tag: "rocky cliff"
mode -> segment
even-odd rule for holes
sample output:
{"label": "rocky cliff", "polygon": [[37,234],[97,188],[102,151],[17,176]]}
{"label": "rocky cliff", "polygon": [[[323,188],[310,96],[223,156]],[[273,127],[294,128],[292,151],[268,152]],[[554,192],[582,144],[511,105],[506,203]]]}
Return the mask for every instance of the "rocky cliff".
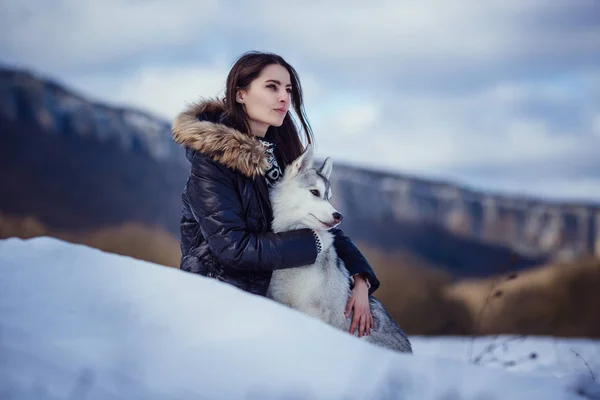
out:
{"label": "rocky cliff", "polygon": [[472,190],[448,183],[432,181],[396,174],[373,171],[338,165],[332,178],[337,191],[338,205],[353,215],[357,214],[388,225],[417,224],[429,224],[441,227],[457,236],[491,244],[506,246],[523,255],[536,256],[548,256],[567,259],[590,254],[600,256],[600,206],[593,204],[580,204],[554,202],[522,197],[511,197]]}

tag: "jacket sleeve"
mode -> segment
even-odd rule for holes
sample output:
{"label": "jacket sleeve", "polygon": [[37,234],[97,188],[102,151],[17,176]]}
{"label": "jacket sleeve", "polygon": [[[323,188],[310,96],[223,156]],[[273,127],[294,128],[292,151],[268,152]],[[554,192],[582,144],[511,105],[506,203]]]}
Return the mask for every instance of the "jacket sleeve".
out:
{"label": "jacket sleeve", "polygon": [[350,238],[344,234],[342,230],[338,228],[334,228],[329,231],[334,235],[334,245],[337,253],[344,263],[351,276],[359,274],[367,280],[369,285],[369,294],[373,294],[380,286],[380,282],[371,266],[367,260]]}
{"label": "jacket sleeve", "polygon": [[261,233],[252,231],[247,228],[246,217],[239,194],[228,170],[223,166],[201,155],[196,155],[193,160],[191,172],[187,184],[188,201],[192,212],[200,227],[201,232],[207,240],[209,247],[218,260],[226,267],[251,270],[273,270],[301,266],[315,262],[317,254],[316,242],[311,231],[307,229],[278,233],[267,232]]}

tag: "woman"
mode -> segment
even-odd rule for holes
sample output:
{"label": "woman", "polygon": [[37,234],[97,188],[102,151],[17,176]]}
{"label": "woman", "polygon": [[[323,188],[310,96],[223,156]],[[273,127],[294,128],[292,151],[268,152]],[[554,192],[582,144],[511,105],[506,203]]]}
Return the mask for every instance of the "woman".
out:
{"label": "woman", "polygon": [[[292,105],[302,124],[308,143],[312,143],[312,134],[304,113],[301,87],[296,71],[280,56],[268,53],[248,52],[236,61],[227,78],[225,97],[222,101],[210,99],[190,105],[175,118],[172,128],[174,140],[185,147],[187,157],[191,164],[191,171],[182,195],[183,211],[181,222],[181,269],[221,280],[251,293],[265,296],[273,270],[296,267],[314,263],[317,256],[318,233],[305,229],[275,234],[270,230],[272,214],[268,189],[281,175],[282,170],[302,153],[303,149],[297,128],[288,109]],[[373,326],[368,297],[378,288],[379,282],[370,265],[350,239],[339,229],[333,229],[335,247],[352,277],[352,292],[346,308],[347,316],[352,309],[355,313],[349,332],[358,331],[359,337],[369,333]]]}

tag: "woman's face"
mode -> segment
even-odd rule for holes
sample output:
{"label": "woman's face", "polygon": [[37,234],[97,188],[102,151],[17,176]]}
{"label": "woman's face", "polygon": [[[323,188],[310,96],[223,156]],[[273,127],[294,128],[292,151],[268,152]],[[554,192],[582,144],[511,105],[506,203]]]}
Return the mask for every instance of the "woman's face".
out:
{"label": "woman's face", "polygon": [[281,126],[289,108],[292,88],[289,74],[286,68],[277,64],[272,64],[264,68],[261,73],[256,79],[252,81],[247,90],[239,90],[236,96],[236,100],[243,105],[244,109],[248,116],[252,135],[264,137],[269,126]]}

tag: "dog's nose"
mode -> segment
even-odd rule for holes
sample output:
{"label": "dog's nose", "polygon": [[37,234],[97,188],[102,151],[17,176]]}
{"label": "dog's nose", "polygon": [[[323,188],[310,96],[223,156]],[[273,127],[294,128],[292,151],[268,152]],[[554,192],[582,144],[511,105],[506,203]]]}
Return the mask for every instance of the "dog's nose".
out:
{"label": "dog's nose", "polygon": [[343,218],[343,216],[338,212],[336,212],[332,214],[333,217],[335,221],[339,223]]}

